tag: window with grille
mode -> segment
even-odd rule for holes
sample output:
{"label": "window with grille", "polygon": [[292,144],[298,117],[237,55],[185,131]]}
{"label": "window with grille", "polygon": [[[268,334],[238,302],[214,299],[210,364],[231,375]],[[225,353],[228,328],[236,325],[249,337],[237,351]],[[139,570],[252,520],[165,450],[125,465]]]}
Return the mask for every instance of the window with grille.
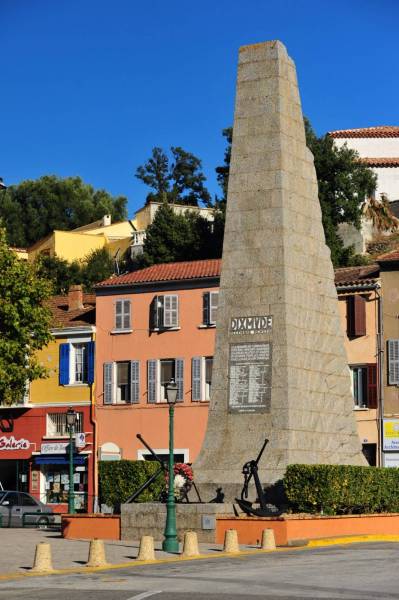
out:
{"label": "window with grille", "polygon": [[[47,437],[64,437],[69,435],[69,431],[67,425],[66,417],[66,413],[59,412],[55,413],[47,413]],[[76,424],[74,430],[75,433],[83,433],[83,413],[77,411],[77,419]]]}

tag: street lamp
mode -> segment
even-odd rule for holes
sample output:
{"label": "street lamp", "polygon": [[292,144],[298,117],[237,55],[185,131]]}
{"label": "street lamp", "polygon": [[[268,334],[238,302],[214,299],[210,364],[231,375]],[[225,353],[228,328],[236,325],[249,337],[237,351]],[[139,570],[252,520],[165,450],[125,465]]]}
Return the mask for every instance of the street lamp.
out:
{"label": "street lamp", "polygon": [[177,553],[179,550],[179,543],[177,538],[176,523],[176,511],[174,491],[174,430],[173,426],[174,412],[174,406],[176,403],[178,391],[178,386],[172,378],[166,386],[166,397],[169,408],[169,469],[168,486],[167,509],[166,522],[162,547],[163,551]]}
{"label": "street lamp", "polygon": [[66,414],[66,418],[67,426],[69,433],[69,479],[68,502],[68,510],[69,514],[75,514],[74,493],[73,487],[74,485],[74,475],[73,452],[74,452],[73,435],[77,421],[77,413],[70,407]]}

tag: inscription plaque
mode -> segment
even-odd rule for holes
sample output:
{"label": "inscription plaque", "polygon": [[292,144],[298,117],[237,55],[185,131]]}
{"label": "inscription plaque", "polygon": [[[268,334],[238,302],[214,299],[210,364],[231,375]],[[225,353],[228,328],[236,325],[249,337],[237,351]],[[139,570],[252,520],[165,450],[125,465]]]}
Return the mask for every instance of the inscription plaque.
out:
{"label": "inscription plaque", "polygon": [[270,412],[271,396],[272,358],[272,344],[267,342],[263,343],[253,343],[230,344],[229,373],[229,412],[244,412],[248,413],[261,412]]}

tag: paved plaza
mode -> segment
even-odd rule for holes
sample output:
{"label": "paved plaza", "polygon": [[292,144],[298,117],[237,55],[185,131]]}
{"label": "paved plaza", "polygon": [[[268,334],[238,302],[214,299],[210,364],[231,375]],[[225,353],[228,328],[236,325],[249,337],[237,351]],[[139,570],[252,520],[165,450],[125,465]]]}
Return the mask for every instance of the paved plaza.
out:
{"label": "paved plaza", "polygon": [[[148,597],[162,600],[201,599],[240,600],[256,598],[281,600],[305,598],[337,600],[399,600],[398,578],[399,548],[397,543],[371,543],[308,549],[285,549],[267,554],[243,555],[233,558],[222,557],[216,560],[207,559],[134,566],[133,560],[137,553],[137,545],[126,542],[110,542],[106,544],[107,560],[115,563],[132,561],[132,566],[95,572],[17,578],[11,580],[0,576],[0,599],[76,600],[143,600]],[[55,568],[79,568],[87,558],[88,542],[64,540],[56,533],[27,530],[4,530],[0,531],[0,562],[2,571],[17,571],[29,573],[35,544],[38,540],[51,542]],[[218,550],[214,547],[215,557]]]}

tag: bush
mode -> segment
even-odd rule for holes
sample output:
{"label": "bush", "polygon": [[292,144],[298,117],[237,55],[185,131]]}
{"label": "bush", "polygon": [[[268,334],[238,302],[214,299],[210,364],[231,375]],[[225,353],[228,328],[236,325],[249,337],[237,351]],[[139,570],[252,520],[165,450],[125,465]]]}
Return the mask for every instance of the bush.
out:
{"label": "bush", "polygon": [[393,512],[399,512],[399,470],[392,468],[362,467],[346,465],[309,465],[296,464],[288,466],[283,482],[285,493],[291,509],[295,512],[322,513],[330,515]]}
{"label": "bush", "polygon": [[[99,476],[100,494],[101,502],[111,506],[117,507],[124,502],[152,475],[160,468],[158,463],[146,461],[119,460],[121,461],[99,461]],[[136,502],[145,502],[158,501],[161,493],[165,486],[165,480],[162,472],[157,479],[137,498]]]}

